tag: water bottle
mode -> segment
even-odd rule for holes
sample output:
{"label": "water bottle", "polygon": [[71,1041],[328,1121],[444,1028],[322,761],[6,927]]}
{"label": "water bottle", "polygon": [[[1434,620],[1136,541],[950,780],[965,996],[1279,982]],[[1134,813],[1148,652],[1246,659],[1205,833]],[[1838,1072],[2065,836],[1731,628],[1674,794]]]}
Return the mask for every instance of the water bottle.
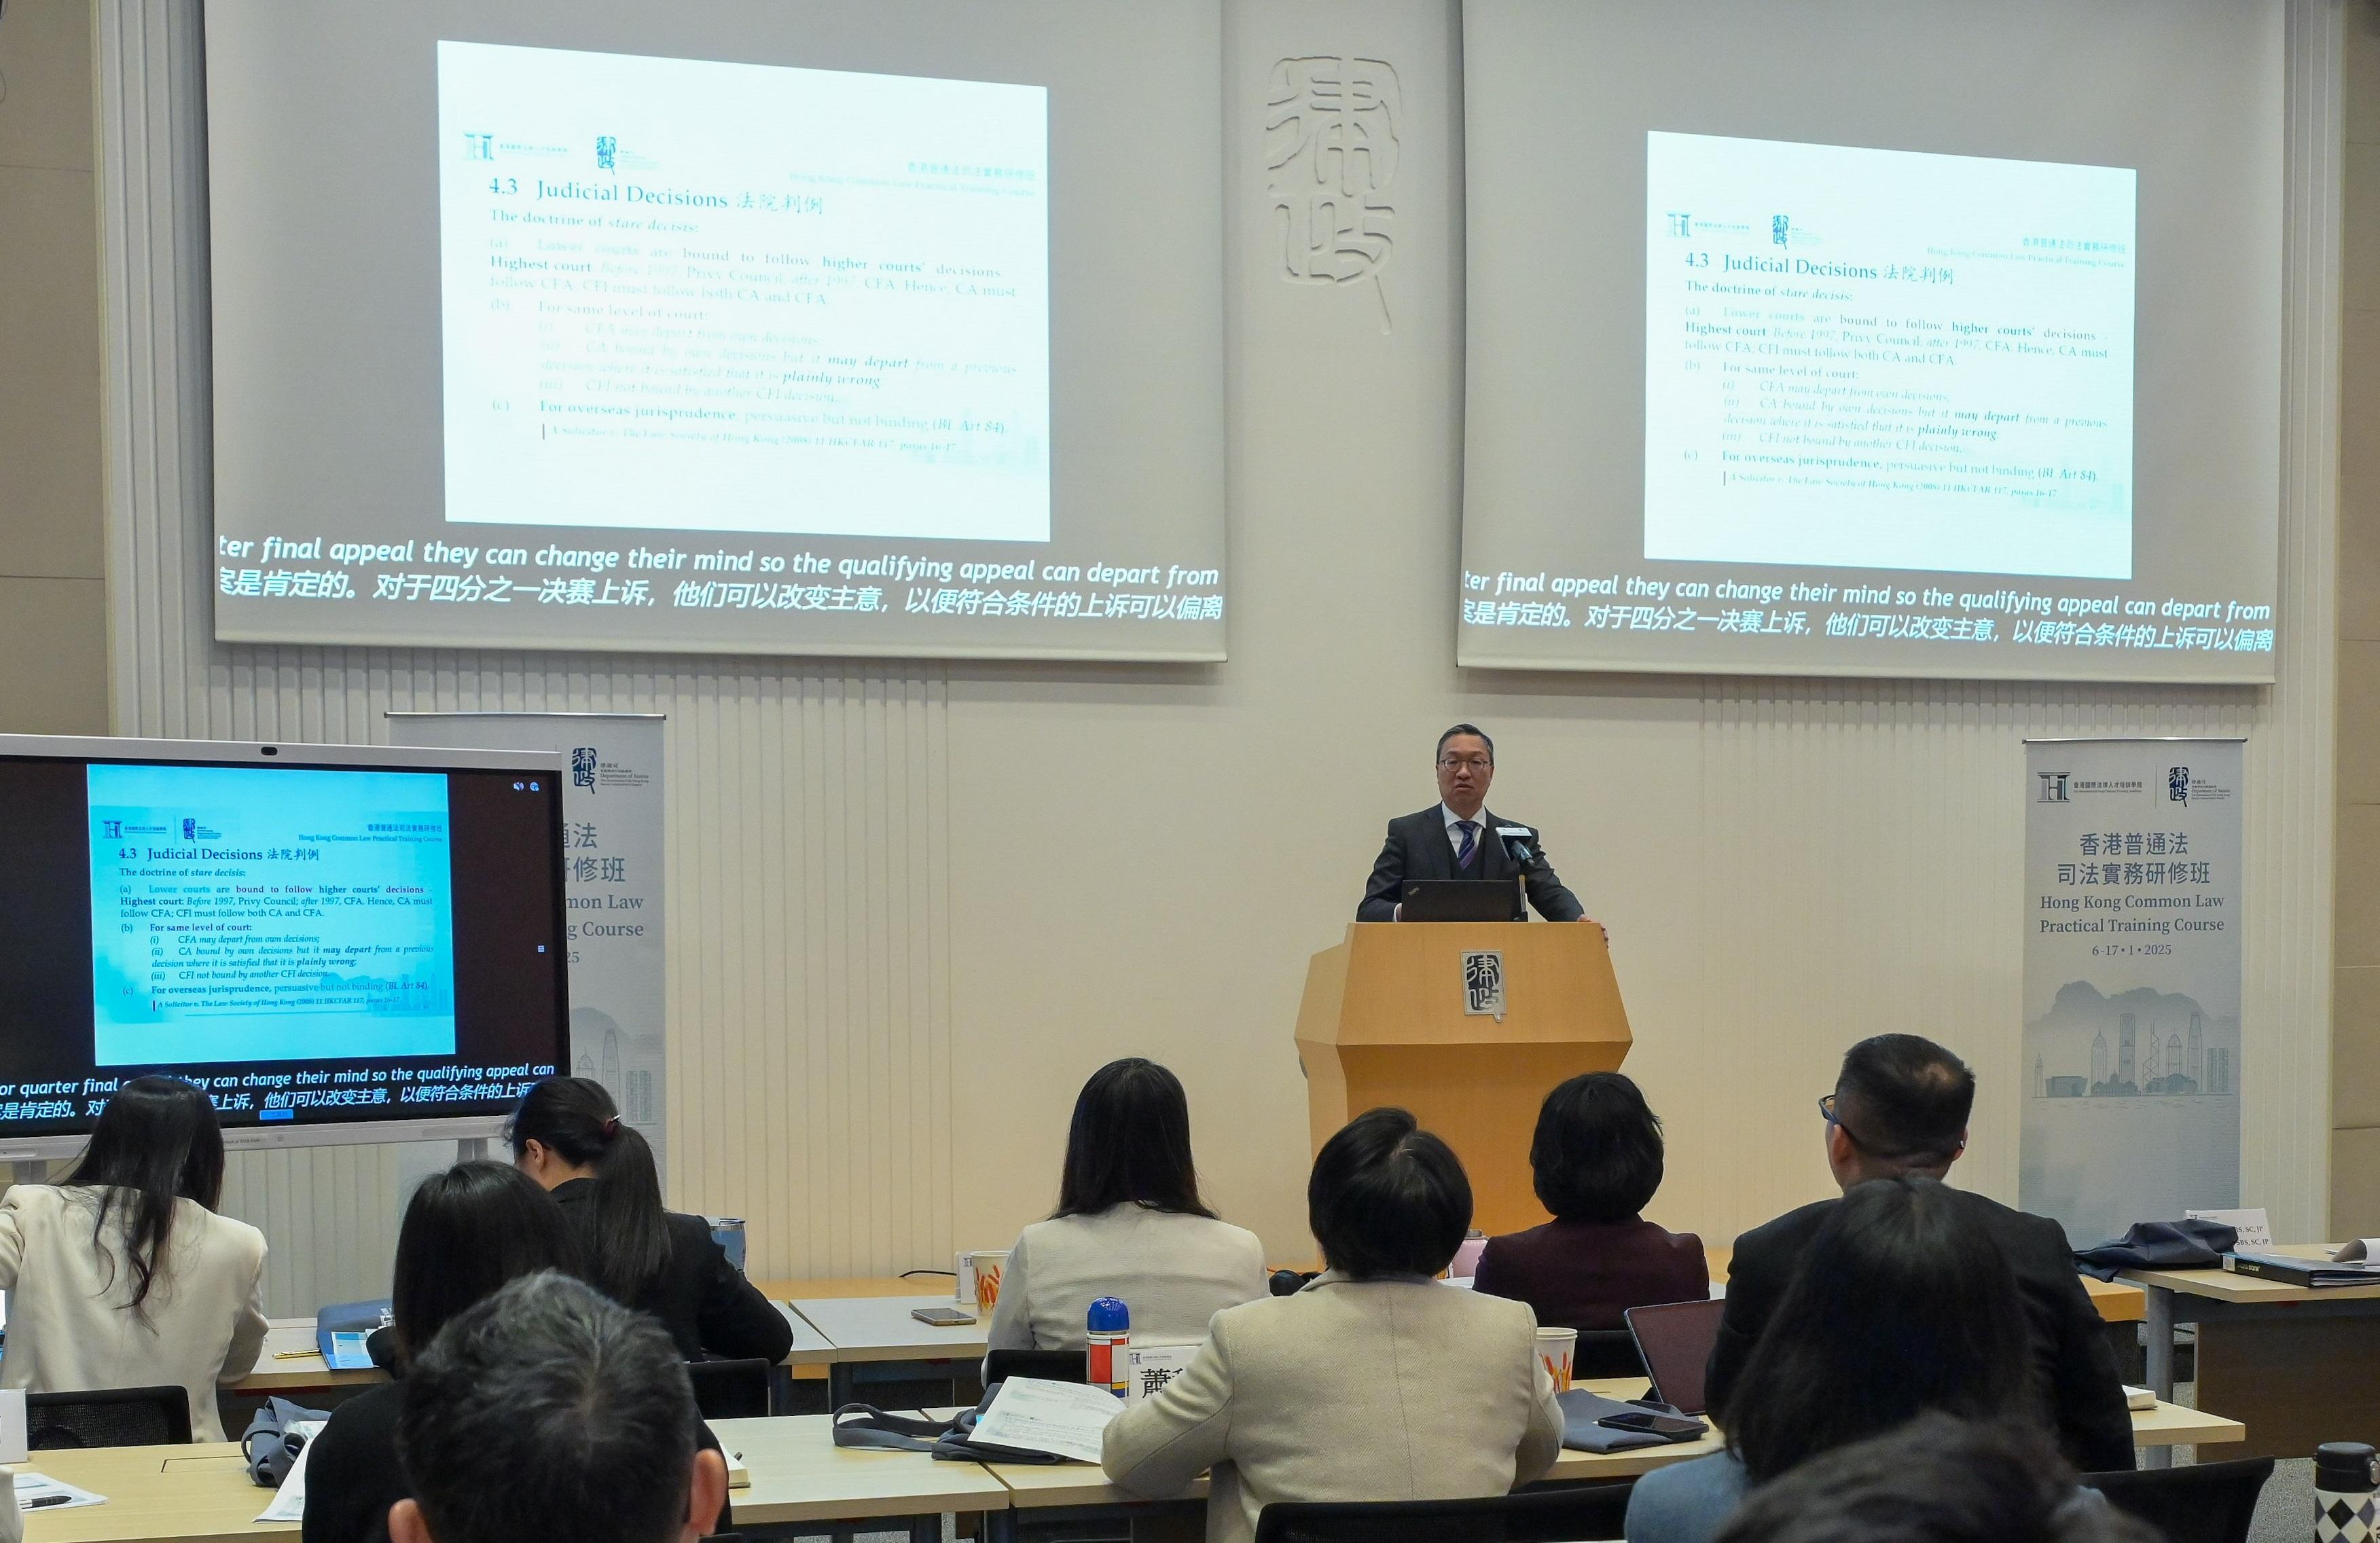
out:
{"label": "water bottle", "polygon": [[2375,1502],[2375,1490],[2380,1490],[2380,1455],[2372,1445],[2355,1442],[2335,1442],[2319,1445],[2314,1455],[2315,1537],[2318,1543],[2373,1543],[2380,1535],[2380,1502]]}
{"label": "water bottle", "polygon": [[1104,1387],[1119,1398],[1126,1397],[1129,1387],[1129,1316],[1126,1303],[1114,1297],[1102,1297],[1091,1302],[1087,1315],[1087,1381],[1092,1386]]}

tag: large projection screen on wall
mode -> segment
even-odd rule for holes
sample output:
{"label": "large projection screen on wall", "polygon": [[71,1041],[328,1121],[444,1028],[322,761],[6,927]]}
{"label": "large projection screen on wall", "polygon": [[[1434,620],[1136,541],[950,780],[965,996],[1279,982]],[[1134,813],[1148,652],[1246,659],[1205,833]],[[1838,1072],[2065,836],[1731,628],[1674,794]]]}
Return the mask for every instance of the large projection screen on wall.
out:
{"label": "large projection screen on wall", "polygon": [[1225,652],[1219,0],[978,5],[968,0],[709,0],[599,6],[568,0],[431,0],[403,5],[211,0],[206,12],[216,543],[209,567],[217,636],[226,640],[965,657],[1219,660]]}
{"label": "large projection screen on wall", "polygon": [[2280,0],[1465,0],[1467,378],[1459,656],[1464,665],[1547,669],[2258,683],[2273,679],[2281,397],[2283,17]]}

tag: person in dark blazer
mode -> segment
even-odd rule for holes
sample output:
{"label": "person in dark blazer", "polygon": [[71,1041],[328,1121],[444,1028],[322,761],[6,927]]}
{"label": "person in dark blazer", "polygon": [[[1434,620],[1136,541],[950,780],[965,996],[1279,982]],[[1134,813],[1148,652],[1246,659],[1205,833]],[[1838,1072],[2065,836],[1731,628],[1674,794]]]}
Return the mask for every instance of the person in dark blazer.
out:
{"label": "person in dark blazer", "polygon": [[[1968,1191],[1949,1191],[1967,1224],[1992,1239],[2014,1276],[2025,1315],[2038,1384],[2049,1402],[2059,1442],[2069,1458],[2084,1473],[2131,1470],[2136,1464],[2131,1426],[2114,1354],[2100,1317],[2080,1281],[2063,1228],[2053,1220],[2024,1213]],[[1919,1036],[1894,1034],[1864,1039],[1846,1052],[1835,1092],[1821,1100],[1830,1169],[1842,1190],[1874,1179],[1916,1176],[1942,1179],[1964,1148],[1975,1083],[1971,1070],[1952,1052]],[[1719,1336],[1709,1365],[1706,1391],[1712,1411],[1724,1426],[1727,1402],[1807,1250],[1841,1200],[1829,1199],[1801,1208],[1744,1234],[1736,1241]]]}
{"label": "person in dark blazer", "polygon": [[[341,1403],[310,1447],[300,1543],[387,1543],[390,1507],[413,1493],[396,1451],[396,1430],[407,1400],[407,1373],[445,1324],[512,1281],[544,1270],[580,1271],[583,1257],[577,1237],[554,1204],[528,1177],[500,1162],[463,1162],[424,1180],[407,1204],[397,1242],[391,1304],[397,1378]],[[716,1450],[716,1439],[698,1422],[696,1443]]]}
{"label": "person in dark blazer", "polygon": [[1660,1123],[1629,1076],[1614,1072],[1579,1075],[1556,1087],[1543,1101],[1530,1152],[1536,1195],[1555,1219],[1541,1226],[1490,1239],[1480,1257],[1475,1280],[1475,1290],[1529,1304],[1540,1326],[1596,1330],[1621,1330],[1629,1307],[1708,1298],[1708,1271],[1702,1242],[1694,1234],[1675,1234],[1640,1216],[1664,1176],[1664,1149]]}
{"label": "person in dark blazer", "polygon": [[664,1210],[653,1154],[641,1134],[622,1121],[608,1091],[590,1078],[554,1076],[540,1081],[524,1095],[508,1129],[517,1168],[552,1192],[586,1251],[589,1281],[624,1305],[650,1313],[664,1325],[686,1359],[759,1359],[777,1364],[791,1351],[794,1331],[788,1319],[728,1261],[703,1217]]}
{"label": "person in dark blazer", "polygon": [[[1436,764],[1441,804],[1392,820],[1357,913],[1358,921],[1381,922],[1400,919],[1406,882],[1440,880],[1508,881],[1524,876],[1530,904],[1549,921],[1585,920],[1585,907],[1556,874],[1533,827],[1487,810],[1484,801],[1494,773],[1493,740],[1474,724],[1461,723],[1444,732],[1439,742]],[[1499,828],[1526,829],[1531,834],[1518,839],[1527,861],[1516,862]]]}

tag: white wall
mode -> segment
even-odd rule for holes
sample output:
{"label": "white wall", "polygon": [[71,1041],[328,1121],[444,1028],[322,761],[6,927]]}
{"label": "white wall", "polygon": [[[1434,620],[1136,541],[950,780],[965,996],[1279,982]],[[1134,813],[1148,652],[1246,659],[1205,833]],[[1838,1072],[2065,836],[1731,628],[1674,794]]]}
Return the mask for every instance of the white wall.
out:
{"label": "white wall", "polygon": [[[131,733],[376,740],[383,707],[624,709],[670,714],[673,1181],[680,1204],[747,1216],[756,1275],[836,1275],[946,1263],[952,1245],[994,1245],[1050,1202],[1065,1113],[1083,1074],[1123,1052],[1163,1058],[1190,1084],[1202,1164],[1217,1200],[1284,1257],[1303,1257],[1304,1102],[1289,1037],[1306,955],[1339,937],[1388,817],[1428,803],[1434,734],[1460,715],[1498,734],[1498,808],[1543,824],[1568,879],[1609,926],[1639,1043],[1629,1063],[1670,1123],[1670,1179],[1653,1214],[1718,1239],[1823,1190],[1813,1104],[1844,1043],[1886,1027],[1928,1031],[1973,1057],[1985,1079],[1968,1182],[2013,1197],[2020,933],[2021,740],[2029,734],[2244,734],[2250,736],[2248,1019],[2247,1196],[2299,1236],[2319,1229],[2325,1166],[2337,386],[2336,0],[2294,0],[2291,287],[2278,686],[2233,690],[1546,676],[1458,671],[1451,662],[1462,399],[1459,18],[1448,0],[1230,0],[1225,6],[1232,662],[1201,668],[824,667],[776,662],[219,647],[207,636],[204,224],[190,0],[103,0],[101,43],[117,730]],[[1271,64],[1320,54],[1386,59],[1400,74],[1405,113],[1381,292],[1283,281],[1258,145]],[[400,1163],[387,1149],[241,1159],[233,1205],[274,1229],[276,1305],[297,1310],[382,1279]]]}

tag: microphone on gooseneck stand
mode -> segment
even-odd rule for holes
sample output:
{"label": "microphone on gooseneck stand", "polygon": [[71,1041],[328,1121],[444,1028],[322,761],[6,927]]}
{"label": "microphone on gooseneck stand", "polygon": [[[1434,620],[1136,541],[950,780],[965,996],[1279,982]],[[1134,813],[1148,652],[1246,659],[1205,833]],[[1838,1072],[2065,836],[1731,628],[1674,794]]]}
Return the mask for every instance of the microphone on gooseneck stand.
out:
{"label": "microphone on gooseneck stand", "polygon": [[1543,860],[1542,848],[1537,844],[1536,832],[1526,827],[1506,825],[1497,827],[1497,835],[1503,840],[1507,851],[1516,865],[1525,869]]}

